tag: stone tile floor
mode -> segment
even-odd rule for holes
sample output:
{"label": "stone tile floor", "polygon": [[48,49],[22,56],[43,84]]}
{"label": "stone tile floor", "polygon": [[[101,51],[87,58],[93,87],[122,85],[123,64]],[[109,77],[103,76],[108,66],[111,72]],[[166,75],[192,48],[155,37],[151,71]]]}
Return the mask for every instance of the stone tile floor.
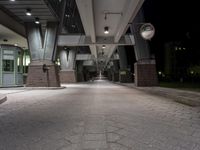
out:
{"label": "stone tile floor", "polygon": [[196,106],[200,107],[200,92],[188,91],[179,89],[169,88],[155,86],[153,87],[136,87],[134,83],[124,83],[114,82],[117,84],[126,86],[137,89],[138,90],[145,91],[146,93],[153,94],[155,95],[164,97],[169,98],[181,103],[192,106]]}
{"label": "stone tile floor", "polygon": [[200,150],[200,107],[192,107],[175,102],[169,99],[146,94],[146,93],[126,87],[117,85],[104,81],[96,81],[96,82],[85,84],[68,84],[66,89],[54,90],[23,90],[16,92],[18,90],[11,90],[7,89],[7,101],[0,105],[0,150]]}

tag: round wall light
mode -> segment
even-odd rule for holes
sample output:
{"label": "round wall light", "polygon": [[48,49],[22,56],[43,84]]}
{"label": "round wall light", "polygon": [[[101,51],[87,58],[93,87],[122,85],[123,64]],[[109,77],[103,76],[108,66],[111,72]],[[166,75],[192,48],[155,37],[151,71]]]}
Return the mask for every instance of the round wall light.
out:
{"label": "round wall light", "polygon": [[147,23],[143,24],[140,28],[140,35],[141,35],[143,39],[147,40],[151,40],[155,34],[155,30],[154,26],[150,23]]}

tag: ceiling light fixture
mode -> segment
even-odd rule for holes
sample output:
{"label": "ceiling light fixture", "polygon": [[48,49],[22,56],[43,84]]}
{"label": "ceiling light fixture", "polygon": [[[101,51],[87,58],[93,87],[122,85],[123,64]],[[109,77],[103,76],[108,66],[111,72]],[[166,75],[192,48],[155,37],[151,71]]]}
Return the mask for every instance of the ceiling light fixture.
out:
{"label": "ceiling light fixture", "polygon": [[26,15],[29,16],[33,15],[31,13],[31,9],[27,9],[26,11]]}
{"label": "ceiling light fixture", "polygon": [[105,49],[106,47],[107,46],[103,45],[102,48]]}
{"label": "ceiling light fixture", "polygon": [[107,26],[105,27],[104,28],[104,32],[105,34],[109,34],[109,27]]}
{"label": "ceiling light fixture", "polygon": [[11,0],[9,1],[14,2],[16,0]]}
{"label": "ceiling light fixture", "polygon": [[40,24],[40,20],[37,16],[35,19],[35,23],[38,24]]}

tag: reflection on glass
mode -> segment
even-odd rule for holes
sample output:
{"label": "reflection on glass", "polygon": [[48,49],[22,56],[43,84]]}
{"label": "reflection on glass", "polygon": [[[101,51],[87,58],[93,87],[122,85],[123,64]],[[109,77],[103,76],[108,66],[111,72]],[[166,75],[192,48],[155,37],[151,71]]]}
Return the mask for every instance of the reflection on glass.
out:
{"label": "reflection on glass", "polygon": [[24,74],[28,73],[28,67],[30,63],[31,59],[30,61],[30,54],[28,50],[25,50],[23,53],[23,73],[26,73]]}
{"label": "reflection on glass", "polygon": [[22,66],[23,68],[22,63],[22,57],[20,56],[18,56],[17,60],[17,64],[18,72],[20,72],[21,74],[22,70]]}
{"label": "reflection on glass", "polygon": [[23,66],[28,66],[30,63],[30,56],[26,55],[25,54],[23,61]]}

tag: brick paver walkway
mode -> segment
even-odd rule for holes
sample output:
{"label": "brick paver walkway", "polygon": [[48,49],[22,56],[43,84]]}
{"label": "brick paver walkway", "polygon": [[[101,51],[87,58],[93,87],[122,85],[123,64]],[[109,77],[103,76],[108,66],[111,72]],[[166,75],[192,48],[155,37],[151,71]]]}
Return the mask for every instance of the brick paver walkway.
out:
{"label": "brick paver walkway", "polygon": [[68,85],[66,89],[54,90],[24,90],[17,92],[8,91],[7,101],[0,105],[0,150],[200,150],[200,107],[192,107],[175,102],[169,99],[146,94],[137,90],[117,85],[103,81],[85,84],[74,84]]}

